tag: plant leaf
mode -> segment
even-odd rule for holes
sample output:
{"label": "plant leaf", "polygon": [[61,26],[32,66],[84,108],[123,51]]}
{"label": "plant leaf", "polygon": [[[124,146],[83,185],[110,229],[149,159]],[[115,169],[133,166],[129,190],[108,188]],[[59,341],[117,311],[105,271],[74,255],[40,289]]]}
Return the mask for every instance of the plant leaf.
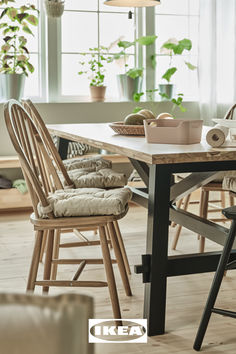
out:
{"label": "plant leaf", "polygon": [[38,18],[37,17],[33,15],[29,15],[26,19],[31,25],[37,26],[38,24]]}
{"label": "plant leaf", "polygon": [[168,69],[164,74],[162,77],[164,79],[168,81],[169,83],[170,81],[170,80],[173,75],[177,70],[177,68],[175,67]]}
{"label": "plant leaf", "polygon": [[151,64],[153,69],[157,68],[156,67],[157,62],[156,61],[156,56],[154,53],[153,56],[152,54],[150,58],[151,60]]}
{"label": "plant leaf", "polygon": [[27,25],[24,25],[22,29],[23,29],[23,31],[29,34],[33,35],[32,31],[30,29]]}
{"label": "plant leaf", "polygon": [[136,42],[140,44],[140,45],[147,46],[153,44],[158,36],[154,35],[149,35],[151,36],[144,36],[137,39]]}
{"label": "plant leaf", "polygon": [[132,68],[134,69],[130,69],[126,74],[128,76],[132,78],[133,79],[137,78],[138,77],[142,77],[143,73],[143,70],[145,69],[141,68]]}
{"label": "plant leaf", "polygon": [[119,41],[117,45],[119,46],[117,47],[121,47],[125,49],[126,49],[134,45],[134,42],[124,41]]}
{"label": "plant leaf", "polygon": [[140,93],[134,93],[133,96],[133,100],[136,102],[140,102],[140,98],[145,94],[142,92]]}
{"label": "plant leaf", "polygon": [[194,65],[189,62],[185,62],[185,63],[190,70],[194,70],[197,69],[197,66]]}

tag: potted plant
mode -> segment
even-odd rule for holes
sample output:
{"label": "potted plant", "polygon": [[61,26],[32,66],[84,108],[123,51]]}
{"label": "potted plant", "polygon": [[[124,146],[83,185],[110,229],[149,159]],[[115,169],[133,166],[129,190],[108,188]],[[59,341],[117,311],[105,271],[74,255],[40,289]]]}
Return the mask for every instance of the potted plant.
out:
{"label": "potted plant", "polygon": [[27,44],[27,39],[23,34],[32,35],[31,26],[38,26],[38,18],[33,14],[38,12],[34,5],[24,5],[19,8],[11,5],[17,1],[13,0],[2,0],[0,4],[3,8],[0,17],[0,25],[1,37],[3,41],[0,52],[0,81],[3,95],[6,100],[12,98],[19,99],[23,96],[25,77],[26,76],[34,71],[34,67],[30,62],[30,58],[29,51],[26,46]]}
{"label": "potted plant", "polygon": [[105,98],[106,86],[104,86],[105,74],[105,70],[104,63],[110,63],[113,61],[113,57],[109,55],[109,49],[103,46],[100,46],[96,48],[89,48],[90,54],[83,53],[82,55],[86,57],[90,56],[88,61],[83,60],[79,62],[81,69],[78,73],[80,75],[87,74],[90,81],[90,92],[92,101],[104,101]]}
{"label": "potted plant", "polygon": [[46,13],[48,17],[58,18],[61,17],[64,11],[64,1],[62,0],[44,0],[44,2]]}
{"label": "potted plant", "polygon": [[118,54],[114,55],[114,60],[119,60],[122,64],[125,73],[117,75],[118,88],[120,93],[120,98],[124,100],[133,101],[133,96],[135,92],[140,92],[142,87],[142,79],[144,68],[137,67],[129,68],[127,61],[129,56],[126,51],[129,48],[137,44],[141,46],[147,46],[153,44],[158,36],[153,35],[151,36],[147,36],[141,37],[132,42],[126,41],[118,41],[117,46],[123,49]]}
{"label": "potted plant", "polygon": [[[162,75],[163,83],[159,84],[159,93],[163,100],[172,99],[175,95],[175,85],[171,81],[172,76],[177,72],[177,68],[172,66],[172,60],[174,55],[181,55],[185,50],[190,51],[192,48],[192,44],[191,40],[185,38],[179,41],[175,38],[171,38],[163,44],[160,50],[161,54],[168,55],[170,59],[168,67],[164,74]],[[190,63],[185,61],[187,68],[191,70],[195,70],[197,66],[195,66]],[[156,55],[153,55],[151,58],[154,68],[156,65]]]}

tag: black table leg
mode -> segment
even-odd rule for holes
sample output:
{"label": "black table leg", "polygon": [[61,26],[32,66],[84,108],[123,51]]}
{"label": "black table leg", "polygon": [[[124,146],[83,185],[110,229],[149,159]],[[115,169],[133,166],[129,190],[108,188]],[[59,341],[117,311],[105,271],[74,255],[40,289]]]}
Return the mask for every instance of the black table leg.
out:
{"label": "black table leg", "polygon": [[167,279],[168,246],[169,205],[171,178],[171,170],[169,165],[150,165],[149,184],[148,218],[146,253],[147,254],[151,255],[150,270],[150,282],[145,284],[144,312],[144,316],[148,321],[148,336],[163,334],[165,330],[166,291]]}
{"label": "black table leg", "polygon": [[61,158],[63,160],[67,159],[67,154],[68,150],[69,140],[59,137],[58,151]]}

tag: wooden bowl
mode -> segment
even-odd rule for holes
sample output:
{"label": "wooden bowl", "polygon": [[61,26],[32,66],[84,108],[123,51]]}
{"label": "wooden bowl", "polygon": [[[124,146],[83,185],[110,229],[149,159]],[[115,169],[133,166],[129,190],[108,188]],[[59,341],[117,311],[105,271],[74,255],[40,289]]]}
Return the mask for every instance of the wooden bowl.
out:
{"label": "wooden bowl", "polygon": [[144,125],[125,125],[124,122],[113,122],[115,123],[110,123],[109,125],[117,134],[124,135],[135,135],[144,136],[145,134],[144,129]]}

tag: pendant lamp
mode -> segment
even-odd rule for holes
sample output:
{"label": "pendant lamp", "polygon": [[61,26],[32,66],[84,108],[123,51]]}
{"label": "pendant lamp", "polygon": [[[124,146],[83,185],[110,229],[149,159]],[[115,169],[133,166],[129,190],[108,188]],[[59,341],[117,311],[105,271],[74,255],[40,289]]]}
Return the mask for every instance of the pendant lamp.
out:
{"label": "pendant lamp", "polygon": [[158,5],[161,3],[160,0],[107,0],[103,2],[105,5],[121,7],[149,7]]}

